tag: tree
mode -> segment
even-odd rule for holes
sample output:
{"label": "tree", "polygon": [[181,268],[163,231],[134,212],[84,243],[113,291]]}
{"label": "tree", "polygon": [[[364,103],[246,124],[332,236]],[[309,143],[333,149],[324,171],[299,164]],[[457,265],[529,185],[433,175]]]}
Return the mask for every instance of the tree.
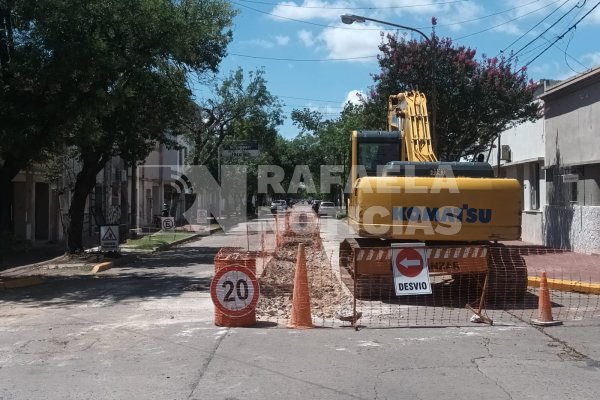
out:
{"label": "tree", "polygon": [[18,15],[20,44],[23,49],[35,49],[42,57],[38,73],[53,91],[54,105],[59,108],[50,114],[65,120],[64,145],[78,148],[81,167],[75,182],[70,209],[67,243],[69,251],[74,252],[82,249],[82,230],[85,201],[95,184],[96,176],[111,156],[120,155],[133,162],[144,158],[157,143],[168,143],[192,108],[191,93],[187,86],[188,74],[215,71],[225,52],[232,35],[227,29],[235,13],[227,2],[220,0],[186,0],[177,2],[166,0],[90,0],[83,2],[72,0],[17,1],[14,9]]}
{"label": "tree", "polygon": [[241,157],[237,156],[223,157],[220,163],[246,165],[248,175],[247,200],[248,205],[257,191],[258,165],[273,164],[277,139],[277,127],[283,123],[283,115],[280,100],[269,92],[263,69],[259,69],[246,74],[239,68],[230,73],[228,77],[213,86],[214,96],[201,101],[187,126],[185,136],[191,147],[190,161],[196,165],[207,165],[213,173],[218,169],[218,155],[219,147],[241,141],[256,141],[261,151],[259,157]]}
{"label": "tree", "polygon": [[221,145],[241,140],[257,140],[260,147],[267,148],[272,145],[277,135],[276,127],[282,124],[283,119],[281,105],[278,99],[269,92],[263,70],[250,71],[246,80],[243,69],[238,68],[220,83],[214,85],[214,96],[201,102],[187,126],[186,139],[192,146],[191,159],[193,164],[200,165],[215,164],[218,150]]}
{"label": "tree", "polygon": [[533,101],[534,84],[527,81],[525,69],[514,70],[513,60],[509,58],[488,58],[484,55],[480,62],[475,59],[476,51],[462,46],[454,46],[450,38],[439,39],[434,33],[431,38],[432,45],[414,40],[409,41],[389,34],[379,47],[382,53],[379,57],[380,73],[374,76],[375,85],[365,104],[365,112],[370,116],[379,115],[380,121],[386,123],[385,112],[388,96],[399,92],[416,89],[425,93],[429,101],[428,106],[431,111],[434,85],[436,90],[437,134],[434,143],[439,159],[455,160],[478,153],[484,150],[500,132],[517,124],[539,118],[539,108]]}
{"label": "tree", "polygon": [[0,233],[11,231],[12,179],[22,170],[30,166],[32,162],[45,159],[50,151],[60,145],[60,136],[69,129],[66,117],[61,111],[61,106],[57,88],[52,79],[44,74],[44,68],[48,56],[41,47],[33,45],[23,13],[24,2],[3,0],[0,3],[0,122],[0,183]]}

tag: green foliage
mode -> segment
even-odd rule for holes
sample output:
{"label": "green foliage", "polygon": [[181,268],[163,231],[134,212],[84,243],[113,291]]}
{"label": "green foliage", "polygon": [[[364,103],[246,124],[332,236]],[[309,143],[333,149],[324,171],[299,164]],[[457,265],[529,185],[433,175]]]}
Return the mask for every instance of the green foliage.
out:
{"label": "green foliage", "polygon": [[315,133],[319,131],[324,124],[322,112],[312,110],[305,108],[301,110],[292,110],[291,116],[294,125],[300,128],[302,134],[311,133]]}
{"label": "green foliage", "polygon": [[168,244],[194,236],[194,233],[184,233],[178,232],[176,233],[162,232],[157,233],[133,240],[127,240],[126,244],[123,247],[131,249],[142,250],[153,250],[158,247],[164,245]]}
{"label": "green foliage", "polygon": [[[186,125],[185,136],[192,148],[190,156],[192,163],[216,167],[218,146],[234,143],[241,140],[253,140],[258,142],[260,148],[264,150],[271,149],[277,137],[277,127],[283,123],[281,104],[278,99],[269,92],[263,70],[251,71],[245,76],[243,71],[240,67],[220,83],[215,84],[213,88],[214,96],[201,102]],[[270,162],[270,157],[254,160],[262,162]],[[222,163],[233,163],[237,160],[222,160]]]}
{"label": "green foliage", "polygon": [[0,116],[3,122],[0,132],[2,157],[6,160],[13,158],[21,160],[20,169],[32,161],[39,161],[44,150],[50,150],[65,144],[93,153],[118,154],[131,161],[142,159],[159,142],[168,142],[192,106],[190,92],[187,87],[188,72],[215,71],[232,37],[231,31],[226,31],[235,13],[227,2],[220,0],[190,0],[174,2],[166,0],[90,0],[86,1],[62,0],[21,1],[15,0],[10,11],[14,22],[14,44],[10,59],[0,71],[3,85],[0,95]]}
{"label": "green foliage", "polygon": [[77,175],[70,212],[69,247],[72,252],[81,246],[81,221],[86,197],[94,185],[96,174],[111,156],[118,155],[133,163],[144,158],[159,143],[173,144],[173,138],[195,107],[187,84],[190,73],[215,72],[233,35],[228,29],[235,14],[229,3],[223,0],[85,0],[14,0],[11,10],[14,27],[14,47],[9,62],[2,64],[3,89],[0,100],[0,117],[10,117],[0,131],[3,153],[20,155],[25,164],[39,160],[42,152],[64,146],[77,148],[82,170]]}

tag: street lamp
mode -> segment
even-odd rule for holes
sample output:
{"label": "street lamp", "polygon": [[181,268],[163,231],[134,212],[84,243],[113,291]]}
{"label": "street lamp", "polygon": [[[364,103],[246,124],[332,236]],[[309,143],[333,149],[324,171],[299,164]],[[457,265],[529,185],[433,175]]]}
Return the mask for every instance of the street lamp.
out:
{"label": "street lamp", "polygon": [[391,26],[416,32],[422,36],[431,47],[432,43],[429,37],[421,31],[415,28],[384,21],[379,20],[357,15],[347,14],[343,14],[345,15],[341,15],[341,21],[345,24],[351,24],[355,22],[358,23],[363,23],[367,21],[377,22],[382,24]]}
{"label": "street lamp", "polygon": [[[361,23],[365,23],[366,21],[370,21],[407,30],[415,32],[421,35],[425,40],[432,50],[432,54],[435,54],[433,44],[430,38],[424,33],[418,29],[411,27],[375,19],[357,15],[349,14],[341,15],[341,20],[344,24]],[[432,138],[435,146],[437,146],[436,116],[437,100],[435,80],[435,62],[432,62],[432,92],[431,129]]]}

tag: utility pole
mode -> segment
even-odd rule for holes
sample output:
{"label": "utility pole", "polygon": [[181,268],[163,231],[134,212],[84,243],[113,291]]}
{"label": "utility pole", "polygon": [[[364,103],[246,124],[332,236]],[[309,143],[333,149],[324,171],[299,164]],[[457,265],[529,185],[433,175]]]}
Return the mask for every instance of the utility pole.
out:
{"label": "utility pole", "polygon": [[390,26],[415,32],[422,36],[427,43],[431,50],[432,55],[431,66],[431,83],[432,87],[431,108],[431,125],[430,123],[431,130],[432,144],[435,152],[437,153],[437,145],[438,141],[437,132],[437,90],[435,81],[436,79],[436,73],[435,46],[431,39],[424,33],[418,29],[411,27],[366,17],[357,15],[345,14],[341,16],[341,20],[344,24],[363,23],[366,21],[370,21]]}

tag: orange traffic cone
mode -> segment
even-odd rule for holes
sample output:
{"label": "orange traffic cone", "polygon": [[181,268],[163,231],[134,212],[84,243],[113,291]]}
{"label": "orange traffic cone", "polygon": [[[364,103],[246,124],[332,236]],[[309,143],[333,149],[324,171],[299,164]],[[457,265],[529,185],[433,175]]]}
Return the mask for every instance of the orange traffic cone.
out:
{"label": "orange traffic cone", "polygon": [[552,308],[550,298],[549,290],[547,280],[546,272],[542,270],[540,278],[539,298],[538,311],[538,318],[531,321],[535,325],[544,326],[559,325],[563,323],[553,319],[552,312]]}
{"label": "orange traffic cone", "polygon": [[298,247],[297,259],[295,272],[293,293],[291,313],[288,327],[300,329],[313,328],[312,320],[311,316],[310,299],[304,244],[300,243]]}

